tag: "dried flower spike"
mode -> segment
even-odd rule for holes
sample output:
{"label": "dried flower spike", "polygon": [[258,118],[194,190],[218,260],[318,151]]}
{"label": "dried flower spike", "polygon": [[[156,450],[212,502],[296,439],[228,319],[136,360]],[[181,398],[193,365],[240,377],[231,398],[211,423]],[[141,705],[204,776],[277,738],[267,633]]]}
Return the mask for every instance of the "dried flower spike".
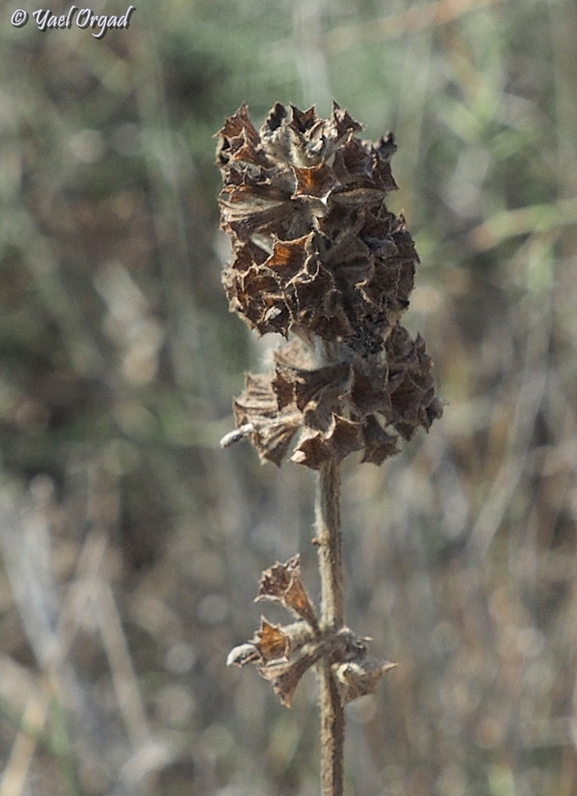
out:
{"label": "dried flower spike", "polygon": [[396,188],[389,162],[397,148],[390,134],[373,144],[355,136],[362,126],[335,103],[329,119],[318,118],[314,108],[304,111],[277,103],[258,132],[253,125],[244,104],[220,129],[217,161],[224,179],[220,198],[221,224],[233,243],[232,263],[224,270],[223,281],[231,309],[238,312],[260,335],[273,331],[293,340],[277,352],[272,373],[247,377],[245,390],[233,406],[238,433],[224,438],[223,445],[248,436],[262,459],[280,464],[294,442],[291,460],[317,470],[329,461],[339,462],[352,451],[362,450],[362,461],[379,464],[398,451],[398,438],[410,439],[420,425],[427,430],[443,409],[435,394],[430,361],[421,338],[412,339],[399,320],[408,307],[418,257],[403,217],[388,211],[384,201],[387,193]]}
{"label": "dried flower spike", "polygon": [[303,674],[314,665],[320,677],[322,796],[343,796],[344,704],[374,691],[382,678],[396,664],[366,660],[367,642],[345,626],[339,464],[350,452],[361,451],[363,461],[378,465],[398,451],[399,439],[409,440],[420,426],[426,429],[442,414],[442,404],[435,395],[431,363],[420,335],[413,339],[399,321],[409,304],[418,257],[403,217],[387,210],[385,195],[396,188],[389,162],[397,147],[390,134],[374,144],[356,137],[362,126],[335,103],[329,119],[318,118],[314,108],[304,111],[276,103],[258,132],[243,105],[219,131],[217,162],[222,172],[221,225],[232,241],[233,258],[222,274],[229,305],[259,334],[278,333],[288,341],[275,354],[270,372],[246,377],[245,389],[233,404],[237,430],[224,436],[223,447],[248,436],[262,460],[280,465],[285,457],[318,471],[316,507],[321,603],[317,614],[301,579],[298,555],[263,572],[257,598],[278,601],[300,619],[289,626],[273,625],[263,618],[255,636],[229,653],[228,664],[253,663],[287,707]]}

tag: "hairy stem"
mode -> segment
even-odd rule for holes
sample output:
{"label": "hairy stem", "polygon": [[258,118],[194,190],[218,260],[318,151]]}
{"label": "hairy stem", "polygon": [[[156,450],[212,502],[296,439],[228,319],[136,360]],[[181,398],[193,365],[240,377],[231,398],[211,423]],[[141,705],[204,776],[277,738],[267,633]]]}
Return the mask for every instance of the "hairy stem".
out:
{"label": "hairy stem", "polygon": [[[344,591],[342,557],[342,543],[340,517],[340,485],[339,466],[333,462],[329,462],[320,469],[316,504],[317,538],[321,584],[321,631],[337,630],[344,625]],[[320,667],[321,754],[321,774],[322,796],[343,796],[343,769],[345,720],[336,680],[328,661],[324,660]]]}

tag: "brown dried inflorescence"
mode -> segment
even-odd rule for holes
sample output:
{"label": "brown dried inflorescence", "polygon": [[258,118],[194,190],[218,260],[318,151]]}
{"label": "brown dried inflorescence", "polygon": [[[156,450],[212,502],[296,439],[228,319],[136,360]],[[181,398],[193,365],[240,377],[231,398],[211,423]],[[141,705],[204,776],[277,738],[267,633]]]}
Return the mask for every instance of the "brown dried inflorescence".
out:
{"label": "brown dried inflorescence", "polygon": [[420,425],[427,430],[443,409],[436,397],[429,358],[421,337],[413,339],[399,322],[408,305],[418,257],[403,218],[386,209],[385,194],[396,188],[389,162],[396,147],[390,134],[373,144],[355,137],[361,126],[335,103],[329,120],[318,118],[313,107],[305,112],[276,103],[259,131],[251,124],[245,104],[224,122],[216,159],[224,177],[220,202],[222,227],[232,240],[233,258],[222,276],[229,303],[258,334],[276,332],[291,340],[276,353],[273,371],[265,375],[247,375],[245,390],[234,404],[235,423],[249,435],[261,458],[280,465],[296,438],[291,460],[317,470],[329,460],[340,461],[353,450],[363,451],[362,461],[379,464],[398,451],[398,438],[410,439]]}
{"label": "brown dried inflorescence", "polygon": [[363,695],[373,693],[382,677],[397,665],[388,661],[378,661],[366,658],[368,638],[360,638],[347,627],[322,629],[314,607],[301,578],[299,556],[295,555],[285,563],[277,563],[262,573],[257,601],[268,600],[279,602],[288,610],[300,617],[298,621],[288,625],[272,624],[262,617],[260,627],[251,640],[234,648],[227,657],[227,665],[243,666],[252,662],[264,678],[271,682],[273,689],[283,705],[290,707],[295,690],[305,672],[324,658],[336,677],[339,699],[343,705]]}

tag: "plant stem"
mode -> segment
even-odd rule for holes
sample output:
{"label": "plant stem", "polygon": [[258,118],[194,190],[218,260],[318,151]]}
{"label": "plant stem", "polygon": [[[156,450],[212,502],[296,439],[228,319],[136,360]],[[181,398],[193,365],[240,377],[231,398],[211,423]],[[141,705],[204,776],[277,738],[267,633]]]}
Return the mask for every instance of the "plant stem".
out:
{"label": "plant stem", "polygon": [[[340,484],[339,467],[335,462],[329,462],[320,469],[316,505],[317,539],[321,585],[321,631],[337,630],[344,625],[344,585],[342,561],[342,542],[340,516]],[[324,660],[320,667],[321,754],[321,776],[322,796],[343,796],[343,768],[345,719],[336,680],[329,661]]]}

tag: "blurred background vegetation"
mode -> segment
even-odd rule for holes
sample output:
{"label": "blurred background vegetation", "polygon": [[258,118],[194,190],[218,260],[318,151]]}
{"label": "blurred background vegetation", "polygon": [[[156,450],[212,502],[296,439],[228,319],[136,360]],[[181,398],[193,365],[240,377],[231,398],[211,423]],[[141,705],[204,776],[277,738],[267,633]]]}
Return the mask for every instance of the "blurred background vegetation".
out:
{"label": "blurred background vegetation", "polygon": [[[362,122],[372,140],[392,128],[400,146],[392,166],[400,189],[390,203],[405,212],[423,262],[406,322],[424,335],[435,362],[439,392],[449,403],[443,418],[382,468],[346,462],[344,504],[349,622],[359,633],[374,636],[373,653],[399,662],[375,698],[367,697],[348,708],[347,776],[351,795],[366,796],[571,796],[577,792],[577,483],[577,8],[571,0],[139,0],[128,31],[110,31],[102,41],[77,28],[39,32],[33,21],[19,30],[9,24],[15,1],[0,9],[0,551],[0,796],[311,796],[318,793],[315,678],[305,679],[289,712],[254,671],[226,670],[228,649],[251,636],[261,611],[253,603],[260,570],[301,550],[310,592],[318,593],[311,536],[313,492],[310,475],[295,465],[261,467],[248,444],[221,452],[217,441],[232,425],[230,406],[248,367],[258,370],[266,351],[227,310],[219,276],[228,248],[217,228],[218,173],[213,165],[214,133],[244,100],[258,125],[276,100],[329,113],[332,96]],[[92,0],[97,13],[122,14],[128,2]],[[67,13],[70,3],[53,0],[53,13]]]}

